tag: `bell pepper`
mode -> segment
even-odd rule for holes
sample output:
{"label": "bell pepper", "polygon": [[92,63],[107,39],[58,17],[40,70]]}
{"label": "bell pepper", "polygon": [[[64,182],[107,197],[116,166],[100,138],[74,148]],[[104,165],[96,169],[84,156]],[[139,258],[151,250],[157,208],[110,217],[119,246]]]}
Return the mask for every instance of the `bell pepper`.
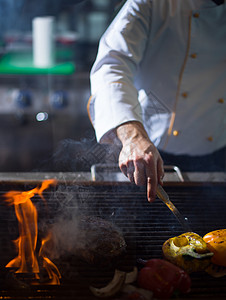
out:
{"label": "bell pepper", "polygon": [[143,268],[139,271],[137,280],[140,287],[149,290],[153,292],[154,296],[159,299],[168,299],[172,296],[175,291],[178,291],[182,293],[189,293],[191,286],[191,281],[190,277],[187,272],[178,267],[171,263],[163,259],[149,259],[145,264]]}
{"label": "bell pepper", "polygon": [[226,267],[226,229],[220,229],[218,230],[212,231],[206,234],[203,238],[203,239],[207,244],[207,246],[211,252],[215,253],[214,254],[211,259],[211,262],[217,265],[223,266]]}
{"label": "bell pepper", "polygon": [[208,248],[206,243],[201,236],[193,232],[187,232],[177,236],[171,238],[164,242],[162,249],[165,260],[166,259],[172,263],[180,267],[189,273],[201,271],[205,270],[211,263],[211,258],[213,254]]}

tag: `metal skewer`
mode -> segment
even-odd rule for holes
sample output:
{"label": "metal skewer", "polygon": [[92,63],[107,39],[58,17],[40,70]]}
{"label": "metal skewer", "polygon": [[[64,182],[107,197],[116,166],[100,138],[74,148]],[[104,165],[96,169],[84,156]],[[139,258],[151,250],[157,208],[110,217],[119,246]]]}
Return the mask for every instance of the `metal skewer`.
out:
{"label": "metal skewer", "polygon": [[[191,232],[192,231],[188,223],[188,222],[187,218],[184,218],[179,211],[171,201],[170,202],[169,196],[166,192],[162,187],[162,186],[158,184],[157,189],[157,194],[158,198],[162,200],[164,203],[171,211],[180,223],[185,231],[187,232]],[[147,188],[147,192],[149,195],[150,183],[150,178],[148,178]]]}

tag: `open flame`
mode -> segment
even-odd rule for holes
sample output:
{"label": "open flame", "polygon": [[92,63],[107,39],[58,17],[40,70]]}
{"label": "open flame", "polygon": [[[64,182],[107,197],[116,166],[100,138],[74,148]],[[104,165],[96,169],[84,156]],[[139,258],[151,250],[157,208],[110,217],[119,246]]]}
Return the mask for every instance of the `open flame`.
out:
{"label": "open flame", "polygon": [[60,284],[59,278],[61,277],[60,273],[55,264],[48,259],[45,254],[44,248],[44,244],[51,239],[50,233],[46,238],[41,241],[41,246],[37,257],[37,253],[38,223],[38,215],[37,210],[35,206],[32,202],[31,198],[37,194],[45,201],[43,195],[43,191],[53,184],[56,184],[56,180],[52,179],[48,180],[45,180],[40,187],[37,187],[31,190],[22,192],[20,191],[11,191],[7,192],[4,196],[6,200],[5,201],[10,205],[14,205],[15,213],[18,221],[19,231],[19,237],[14,242],[17,248],[18,256],[9,262],[6,266],[8,268],[17,268],[16,273],[34,273],[36,279],[39,279],[40,268],[39,267],[39,261],[42,261],[43,267],[46,271],[48,275],[50,280],[47,284]]}

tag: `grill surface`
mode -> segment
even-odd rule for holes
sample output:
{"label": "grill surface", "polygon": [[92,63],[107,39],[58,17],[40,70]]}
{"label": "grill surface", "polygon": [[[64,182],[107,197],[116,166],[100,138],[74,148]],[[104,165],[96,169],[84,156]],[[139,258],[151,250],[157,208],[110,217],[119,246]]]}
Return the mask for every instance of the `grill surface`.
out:
{"label": "grill surface", "polygon": [[[53,260],[62,274],[61,286],[32,286],[28,289],[18,289],[18,287],[8,287],[4,276],[5,270],[4,266],[16,255],[11,241],[18,236],[17,223],[14,212],[13,207],[6,207],[1,198],[0,205],[0,273],[3,269],[0,279],[0,299],[11,297],[15,299],[81,299],[96,299],[89,291],[88,286],[92,284],[98,286],[105,285],[112,277],[115,267],[130,271],[139,259],[162,258],[162,244],[169,238],[183,233],[183,229],[167,207],[159,199],[151,204],[147,202],[145,188],[137,187],[127,183],[114,184],[102,183],[81,183],[77,184],[61,184],[43,193],[48,205],[48,212],[38,196],[32,199],[39,211],[39,228],[44,231],[50,225],[55,223],[60,218],[64,219],[65,224],[79,213],[100,217],[110,221],[121,229],[127,243],[127,251],[122,260],[111,266],[91,266],[82,261],[78,261],[70,252]],[[175,184],[164,186],[171,200],[184,216],[188,218],[189,224],[194,232],[203,235],[209,231],[226,227],[225,213],[226,209],[226,185],[222,184]],[[181,295],[179,299],[226,299],[226,276],[221,278],[214,278],[204,273],[191,274],[192,282],[192,291],[187,295]],[[2,194],[11,189],[29,189],[33,187],[24,185],[9,185],[5,183],[0,188]]]}

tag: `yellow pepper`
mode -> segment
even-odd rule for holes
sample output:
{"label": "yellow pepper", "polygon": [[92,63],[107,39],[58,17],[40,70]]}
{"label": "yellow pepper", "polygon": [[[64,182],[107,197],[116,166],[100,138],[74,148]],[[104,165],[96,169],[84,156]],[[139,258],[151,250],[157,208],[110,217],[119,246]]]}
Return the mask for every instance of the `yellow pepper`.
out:
{"label": "yellow pepper", "polygon": [[189,273],[206,270],[205,269],[209,266],[211,262],[210,260],[213,254],[208,248],[206,243],[201,236],[193,232],[188,232],[169,239],[163,244],[162,248],[163,254],[166,259],[180,267]]}

